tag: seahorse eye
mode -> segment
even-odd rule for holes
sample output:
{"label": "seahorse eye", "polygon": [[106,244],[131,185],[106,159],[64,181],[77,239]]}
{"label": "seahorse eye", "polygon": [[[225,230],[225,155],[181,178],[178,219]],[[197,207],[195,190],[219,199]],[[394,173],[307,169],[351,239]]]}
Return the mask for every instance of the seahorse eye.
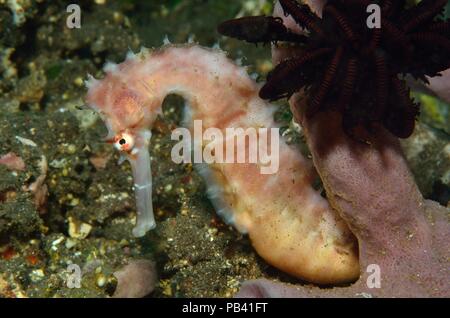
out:
{"label": "seahorse eye", "polygon": [[116,137],[115,147],[120,151],[127,152],[131,151],[134,146],[134,137],[129,133],[125,132],[123,133],[122,133],[117,136]]}

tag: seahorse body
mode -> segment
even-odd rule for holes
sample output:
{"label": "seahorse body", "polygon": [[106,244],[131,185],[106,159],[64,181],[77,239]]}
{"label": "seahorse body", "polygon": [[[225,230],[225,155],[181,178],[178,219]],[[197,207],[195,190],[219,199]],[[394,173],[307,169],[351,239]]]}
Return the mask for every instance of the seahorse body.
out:
{"label": "seahorse body", "polygon": [[[227,127],[256,128],[277,128],[273,120],[275,107],[258,98],[259,86],[249,77],[246,71],[227,58],[223,51],[192,45],[177,46],[168,45],[153,51],[142,50],[137,56],[130,53],[125,61],[118,65],[108,64],[105,68],[106,75],[102,80],[88,79],[87,103],[101,115],[109,131],[109,137],[126,156],[132,167],[134,178],[137,209],[137,223],[133,233],[139,237],[155,226],[152,208],[150,159],[148,151],[152,126],[161,109],[162,102],[168,94],[179,94],[186,100],[185,121],[186,128],[192,130],[194,120],[202,120],[204,129],[215,127],[225,132]],[[208,185],[208,194],[218,213],[241,232],[248,233],[255,249],[267,262],[284,271],[305,280],[321,284],[339,283],[355,280],[359,274],[357,250],[355,240],[351,232],[324,198],[312,188],[312,184],[315,173],[311,163],[298,152],[280,139],[279,150],[279,171],[274,174],[261,174],[259,163],[215,163],[201,166],[199,170]]]}

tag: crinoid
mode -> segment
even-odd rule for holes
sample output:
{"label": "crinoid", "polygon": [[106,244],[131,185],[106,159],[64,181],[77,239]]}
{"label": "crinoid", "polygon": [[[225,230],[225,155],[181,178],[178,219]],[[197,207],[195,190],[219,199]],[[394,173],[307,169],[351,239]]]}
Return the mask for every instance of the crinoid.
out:
{"label": "crinoid", "polygon": [[[417,79],[427,82],[426,76],[437,76],[442,71],[450,67],[450,21],[438,17],[449,0],[422,0],[419,4],[405,9],[405,0],[329,0],[323,10],[322,19],[313,13],[308,6],[292,0],[279,0],[286,16],[291,15],[296,23],[307,31],[305,36],[297,35],[283,25],[282,19],[273,17],[246,17],[223,22],[218,29],[221,34],[233,37],[253,43],[290,42],[302,48],[302,54],[281,61],[268,75],[266,84],[260,89],[260,98],[274,100],[287,97],[303,89],[307,98],[305,111],[307,116],[312,116],[319,111],[336,110],[342,113],[344,132],[354,137],[356,132],[372,133],[379,123],[396,136],[403,138],[410,136],[414,129],[415,120],[419,112],[419,106],[409,97],[409,89],[405,83],[405,75],[411,75]],[[380,25],[372,28],[368,24],[370,4],[380,11]]]}

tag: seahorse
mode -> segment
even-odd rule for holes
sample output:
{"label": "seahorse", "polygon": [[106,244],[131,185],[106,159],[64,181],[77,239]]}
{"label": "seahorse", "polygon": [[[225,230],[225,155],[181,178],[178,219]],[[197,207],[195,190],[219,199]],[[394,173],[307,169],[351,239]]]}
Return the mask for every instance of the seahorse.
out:
{"label": "seahorse", "polygon": [[[273,118],[276,107],[257,97],[260,86],[247,73],[246,69],[237,65],[222,50],[206,48],[194,44],[178,45],[169,44],[157,49],[151,50],[143,49],[137,54],[129,52],[124,62],[117,64],[107,63],[104,68],[105,74],[104,79],[98,80],[90,76],[86,83],[88,90],[86,98],[87,104],[101,116],[108,130],[107,137],[129,162],[132,168],[137,209],[137,221],[132,233],[138,238],[155,227],[152,204],[152,180],[149,150],[152,126],[161,110],[162,101],[169,94],[181,95],[186,102],[184,109],[184,126],[192,132],[195,120],[201,120],[204,128],[215,128],[225,131],[227,127],[254,128],[265,127],[269,129],[278,127]],[[271,265],[300,279],[319,284],[343,283],[356,280],[359,275],[357,241],[345,223],[312,185],[316,175],[312,162],[281,138],[279,145],[279,170],[273,174],[261,174],[260,163],[215,163],[198,165],[198,170],[208,186],[207,193],[217,212],[227,222],[243,233],[247,233],[257,253]],[[193,140],[198,143],[202,144],[202,140]]]}

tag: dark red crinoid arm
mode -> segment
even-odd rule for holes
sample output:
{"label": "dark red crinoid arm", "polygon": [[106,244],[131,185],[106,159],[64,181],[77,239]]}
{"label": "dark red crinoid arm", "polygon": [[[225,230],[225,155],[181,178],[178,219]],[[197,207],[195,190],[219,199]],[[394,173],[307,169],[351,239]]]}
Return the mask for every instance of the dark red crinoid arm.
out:
{"label": "dark red crinoid arm", "polygon": [[301,89],[305,85],[310,84],[311,80],[306,71],[315,69],[306,66],[307,63],[312,63],[318,59],[332,52],[332,49],[328,48],[320,48],[305,53],[298,57],[288,59],[280,63],[269,73],[266,84],[260,90],[259,95],[262,99],[275,100],[286,97],[290,97],[294,93]]}
{"label": "dark red crinoid arm", "polygon": [[246,17],[225,21],[218,26],[218,32],[223,35],[246,41],[252,43],[264,43],[280,41],[287,41],[297,43],[306,43],[307,37],[303,35],[295,33],[285,27],[280,18],[261,16],[255,17]]}
{"label": "dark red crinoid arm", "polygon": [[335,79],[338,68],[341,62],[342,57],[344,49],[342,47],[338,47],[333,56],[325,72],[321,82],[318,88],[312,97],[308,106],[307,110],[306,115],[310,117],[319,111],[325,106],[323,102],[333,83]]}
{"label": "dark red crinoid arm", "polygon": [[386,128],[394,135],[401,138],[406,138],[410,136],[414,129],[416,117],[417,117],[419,113],[418,106],[412,100],[410,96],[410,91],[406,86],[405,82],[400,80],[395,75],[391,80],[392,89],[389,104],[389,110],[388,110],[383,123]]}
{"label": "dark red crinoid arm", "polygon": [[325,37],[323,30],[320,26],[321,20],[316,14],[312,12],[308,5],[300,4],[294,0],[280,0],[279,2],[286,16],[290,15],[301,27],[306,29],[317,34],[322,37]]}
{"label": "dark red crinoid arm", "polygon": [[448,0],[422,0],[418,5],[406,11],[400,18],[400,24],[406,32],[412,31],[427,22],[431,20],[442,11],[445,6],[448,2]]}
{"label": "dark red crinoid arm", "polygon": [[359,66],[358,59],[354,58],[350,58],[347,62],[344,81],[343,83],[341,92],[338,101],[336,109],[342,112],[347,106],[350,102],[355,88],[358,75],[358,68]]}

